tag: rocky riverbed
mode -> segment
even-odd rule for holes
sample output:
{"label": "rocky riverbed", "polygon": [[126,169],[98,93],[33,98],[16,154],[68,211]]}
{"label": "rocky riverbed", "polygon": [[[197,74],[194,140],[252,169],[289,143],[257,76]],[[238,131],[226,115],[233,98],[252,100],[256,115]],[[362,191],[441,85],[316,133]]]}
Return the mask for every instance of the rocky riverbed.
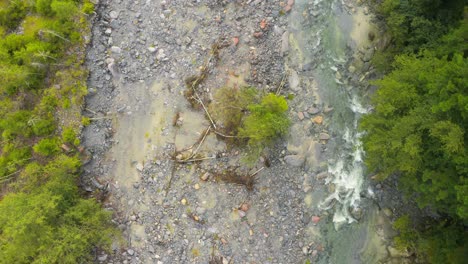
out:
{"label": "rocky riverbed", "polygon": [[[84,167],[83,186],[90,191],[97,189],[109,193],[104,205],[115,212],[114,220],[124,234],[124,243],[115,242],[111,253],[97,252],[96,261],[100,263],[300,263],[345,263],[335,261],[346,257],[338,246],[333,221],[334,209],[321,210],[318,205],[329,195],[336,192],[329,169],[329,162],[339,140],[331,127],[336,120],[336,107],[324,91],[328,86],[318,74],[326,67],[336,83],[360,89],[373,74],[369,61],[375,46],[383,40],[370,41],[369,15],[367,8],[351,1],[334,1],[190,0],[153,0],[141,1],[101,0],[97,5],[92,38],[86,62],[90,70],[89,91],[84,114],[93,121],[83,132],[82,139],[90,158]],[[203,110],[193,110],[184,96],[186,78],[197,75],[205,65],[208,69],[207,78],[200,87],[208,101],[219,87],[238,87],[248,85],[267,91],[278,92],[290,98],[290,117],[293,123],[288,137],[267,150],[268,154],[251,169],[242,168],[242,149],[227,148],[226,144],[212,133],[205,133],[210,124]],[[368,199],[352,213],[354,218],[365,222],[354,246],[357,263],[376,263],[363,260],[361,252],[371,252],[363,258],[372,261],[388,261],[389,254],[387,237],[391,236],[388,218],[392,214],[387,210],[381,212],[371,209],[373,202]],[[332,8],[349,18],[349,42],[344,41],[345,48],[340,61],[330,68],[319,55],[334,47],[322,39],[322,29],[306,32],[307,24],[328,23],[323,13]],[[252,190],[240,185],[220,180],[219,174],[235,169],[245,175],[255,175],[256,182]],[[204,158],[202,162],[176,162],[176,153],[184,149],[194,150]],[[211,61],[213,43],[221,46],[217,60]],[[381,184],[376,192],[378,197],[383,197]],[[195,144],[201,136],[206,139],[199,146]],[[376,231],[389,229],[376,237]]]}

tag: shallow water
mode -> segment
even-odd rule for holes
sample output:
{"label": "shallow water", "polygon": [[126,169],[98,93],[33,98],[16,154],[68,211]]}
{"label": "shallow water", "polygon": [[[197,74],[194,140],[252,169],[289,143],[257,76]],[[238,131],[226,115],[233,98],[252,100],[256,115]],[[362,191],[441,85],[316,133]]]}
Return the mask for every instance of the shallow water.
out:
{"label": "shallow water", "polygon": [[[320,231],[330,249],[328,257],[321,259],[321,263],[376,263],[387,256],[385,246],[376,233],[380,214],[369,201],[361,199],[361,192],[366,189],[365,168],[363,161],[364,152],[360,140],[360,134],[357,127],[359,118],[368,111],[361,87],[352,87],[346,80],[348,63],[358,49],[369,44],[368,35],[373,26],[369,22],[370,18],[364,14],[363,8],[356,8],[355,13],[348,13],[340,1],[316,1],[296,1],[296,6],[290,17],[291,38],[295,52],[289,56],[289,63],[309,67],[312,69],[300,72],[301,78],[312,79],[316,86],[308,85],[305,89],[313,91],[314,103],[323,107],[332,107],[333,111],[327,116],[328,132],[332,137],[327,146],[327,156],[326,165],[329,175],[326,181],[331,192],[327,193],[317,191],[313,194],[306,196],[305,203],[309,206],[316,206],[323,211],[333,214],[333,221]],[[351,212],[362,212],[359,221]],[[317,232],[311,230],[309,235],[317,237]]]}

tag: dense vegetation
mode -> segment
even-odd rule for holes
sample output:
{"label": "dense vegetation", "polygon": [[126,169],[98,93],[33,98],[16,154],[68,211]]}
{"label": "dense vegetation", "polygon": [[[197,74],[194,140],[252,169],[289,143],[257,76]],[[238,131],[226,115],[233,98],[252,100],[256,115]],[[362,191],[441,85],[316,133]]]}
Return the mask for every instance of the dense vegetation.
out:
{"label": "dense vegetation", "polygon": [[264,94],[259,94],[257,89],[250,87],[244,87],[239,89],[225,87],[219,89],[215,97],[215,102],[210,105],[215,118],[220,121],[223,126],[224,133],[236,140],[237,143],[244,143],[248,148],[248,154],[245,160],[249,164],[254,164],[264,148],[271,144],[274,140],[286,134],[289,128],[290,122],[287,113],[288,105],[284,97],[276,95],[272,93]]}
{"label": "dense vegetation", "polygon": [[362,119],[361,126],[367,133],[363,138],[368,168],[378,174],[379,178],[383,179],[393,174],[398,176],[401,188],[408,197],[416,201],[419,207],[426,208],[438,213],[439,217],[426,217],[416,224],[409,216],[404,216],[396,221],[395,226],[400,232],[395,241],[400,248],[407,248],[416,253],[418,261],[422,263],[464,263],[468,250],[466,246],[468,217],[468,25],[468,8],[463,15],[464,1],[412,0],[385,0],[380,6],[381,13],[385,19],[392,41],[388,48],[377,55],[376,63],[382,63],[380,56],[388,58],[394,62],[388,67],[380,67],[387,70],[383,78],[375,82],[379,89],[373,97],[375,111]]}
{"label": "dense vegetation", "polygon": [[82,198],[77,187],[80,162],[79,140],[77,136],[81,126],[81,106],[86,90],[86,71],[82,65],[84,57],[84,40],[82,36],[88,28],[86,18],[93,10],[93,5],[88,1],[58,0],[14,1],[0,0],[0,183],[2,187],[0,205],[0,263],[80,263],[87,260],[94,246],[107,247],[115,233],[110,223],[110,213],[103,210],[95,200]]}

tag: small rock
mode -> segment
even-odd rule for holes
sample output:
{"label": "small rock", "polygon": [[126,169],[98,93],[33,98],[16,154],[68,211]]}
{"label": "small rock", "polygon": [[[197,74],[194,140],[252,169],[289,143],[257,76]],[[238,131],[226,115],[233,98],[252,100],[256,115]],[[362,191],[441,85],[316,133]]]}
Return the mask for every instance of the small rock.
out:
{"label": "small rock", "polygon": [[301,122],[304,118],[304,113],[303,112],[299,112],[297,114],[300,121],[301,119]]}
{"label": "small rock", "polygon": [[316,257],[318,253],[318,251],[317,250],[313,250],[312,253],[312,257]]}
{"label": "small rock", "polygon": [[102,255],[98,257],[98,261],[102,262],[107,260],[107,256],[108,258],[107,254],[103,254],[105,255]]}
{"label": "small rock", "polygon": [[304,255],[307,255],[308,253],[308,247],[304,246],[303,248],[302,246],[302,251]]}
{"label": "small rock", "polygon": [[187,201],[184,197],[181,201],[182,206],[183,205],[186,205],[187,203]]}
{"label": "small rock", "polygon": [[199,190],[200,189],[200,185],[199,184],[195,184],[194,187],[195,190]]}
{"label": "small rock", "polygon": [[116,54],[120,54],[121,52],[121,48],[117,46],[112,46],[111,48],[111,52]]}
{"label": "small rock", "polygon": [[327,178],[329,175],[327,171],[323,171],[325,172],[321,172],[316,175],[316,177],[319,181],[320,180]]}
{"label": "small rock", "polygon": [[151,47],[148,47],[148,51],[152,53],[155,53],[157,50],[157,48],[153,46],[149,46]]}
{"label": "small rock", "polygon": [[255,38],[259,38],[263,36],[263,32],[254,32],[253,35]]}
{"label": "small rock", "polygon": [[109,14],[110,18],[114,19],[118,18],[119,14],[119,12],[113,10],[113,12],[112,10]]}
{"label": "small rock", "polygon": [[210,173],[206,172],[199,178],[203,181],[207,181],[208,180],[210,175],[208,174]]}
{"label": "small rock", "polygon": [[112,31],[112,29],[111,28],[107,28],[105,31],[106,36],[107,35],[111,35]]}
{"label": "small rock", "polygon": [[237,37],[233,37],[232,39],[234,46],[237,46],[239,42],[239,38]]}
{"label": "small rock", "polygon": [[323,111],[324,113],[328,113],[334,110],[334,108],[332,107],[326,106]]}
{"label": "small rock", "polygon": [[242,218],[246,216],[246,213],[244,211],[240,210],[237,211],[240,218]]}
{"label": "small rock", "polygon": [[127,252],[130,256],[133,256],[135,252],[134,251],[133,249],[128,249]]}
{"label": "small rock", "polygon": [[305,157],[300,155],[288,155],[284,157],[284,161],[289,165],[292,166],[299,167],[303,165],[305,161]]}
{"label": "small rock", "polygon": [[320,109],[316,107],[310,107],[307,111],[309,114],[314,115],[319,113],[320,111]]}
{"label": "small rock", "polygon": [[250,205],[247,203],[242,203],[240,207],[238,208],[241,210],[245,212],[246,212],[250,209]]}
{"label": "small rock", "polygon": [[139,162],[138,164],[137,162],[136,169],[141,172],[142,172],[144,168],[144,165],[143,164]]}
{"label": "small rock", "polygon": [[290,32],[286,31],[282,34],[281,42],[282,40],[281,49],[281,55],[284,55],[289,49],[289,33]]}
{"label": "small rock", "polygon": [[319,116],[314,117],[312,120],[313,122],[319,125],[321,125],[323,122],[323,117],[319,115]]}
{"label": "small rock", "polygon": [[136,221],[136,216],[134,215],[133,214],[130,218],[131,221]]}
{"label": "small rock", "polygon": [[329,134],[325,133],[320,133],[319,138],[321,140],[329,140],[330,138]]}
{"label": "small rock", "polygon": [[289,77],[289,86],[293,91],[297,91],[299,90],[299,86],[300,82],[298,73],[296,71],[292,70],[291,69],[291,73]]}
{"label": "small rock", "polygon": [[388,208],[384,208],[383,211],[383,212],[387,217],[391,217],[393,214],[392,210]]}
{"label": "small rock", "polygon": [[316,224],[320,221],[320,217],[318,216],[312,216],[312,221],[315,225]]}

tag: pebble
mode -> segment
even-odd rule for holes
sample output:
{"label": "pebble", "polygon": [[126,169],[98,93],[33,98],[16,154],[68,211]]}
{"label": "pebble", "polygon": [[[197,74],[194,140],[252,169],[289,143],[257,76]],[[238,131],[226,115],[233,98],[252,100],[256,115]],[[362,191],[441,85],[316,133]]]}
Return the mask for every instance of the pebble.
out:
{"label": "pebble", "polygon": [[109,15],[111,19],[115,19],[118,18],[119,14],[119,12],[118,12],[114,10],[110,12]]}
{"label": "pebble", "polygon": [[320,217],[318,216],[312,216],[312,221],[315,225],[316,224],[320,221]]}
{"label": "pebble", "polygon": [[148,51],[152,53],[154,53],[158,50],[156,49],[158,48],[152,46],[148,47]]}
{"label": "pebble", "polygon": [[194,187],[195,190],[199,190],[200,189],[200,185],[199,184],[195,184]]}
{"label": "pebble", "polygon": [[117,46],[112,46],[111,48],[111,52],[116,54],[120,54],[121,52],[121,48]]}
{"label": "pebble", "polygon": [[305,157],[300,155],[288,155],[284,157],[284,162],[285,160],[286,164],[291,165],[289,166],[299,167],[303,165],[305,161]]}
{"label": "pebble", "polygon": [[206,172],[199,178],[203,181],[207,181],[208,180],[210,175],[208,174],[210,173]]}
{"label": "pebble", "polygon": [[127,252],[130,256],[133,256],[135,252],[133,249],[128,249]]}
{"label": "pebble", "polygon": [[320,111],[320,109],[316,107],[311,107],[308,109],[308,113],[312,115],[318,114]]}
{"label": "pebble", "polygon": [[187,203],[187,201],[184,197],[181,201],[182,206],[183,205],[186,205]]}
{"label": "pebble", "polygon": [[141,172],[142,172],[144,168],[144,165],[143,164],[139,162],[138,164],[137,162],[136,169]]}
{"label": "pebble", "polygon": [[304,113],[303,112],[299,112],[297,114],[300,121],[301,119],[301,122],[304,118]]}
{"label": "pebble", "polygon": [[328,140],[330,139],[330,135],[326,133],[320,133],[319,138],[321,140]]}
{"label": "pebble", "polygon": [[101,261],[102,262],[107,260],[108,255],[107,254],[103,254],[105,255],[102,255],[98,257],[98,261]]}
{"label": "pebble", "polygon": [[312,120],[313,122],[319,125],[321,125],[323,122],[323,117],[319,115],[319,116],[314,117]]}

